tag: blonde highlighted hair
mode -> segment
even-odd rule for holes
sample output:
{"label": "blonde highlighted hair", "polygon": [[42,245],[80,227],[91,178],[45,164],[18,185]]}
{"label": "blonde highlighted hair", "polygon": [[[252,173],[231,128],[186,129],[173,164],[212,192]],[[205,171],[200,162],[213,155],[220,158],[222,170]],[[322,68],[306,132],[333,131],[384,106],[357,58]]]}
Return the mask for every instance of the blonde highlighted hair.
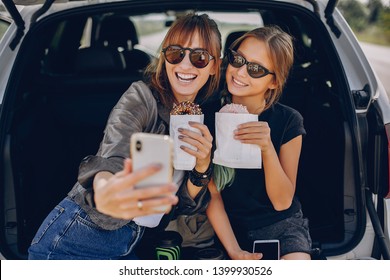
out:
{"label": "blonde highlighted hair", "polygon": [[265,98],[266,104],[264,110],[268,109],[271,106],[278,101],[281,95],[290,70],[293,64],[294,56],[293,38],[279,27],[275,25],[271,25],[258,28],[249,31],[237,39],[231,44],[230,49],[237,50],[243,41],[248,38],[254,38],[263,42],[266,44],[271,59],[275,69],[272,71],[275,73],[274,78],[277,85],[275,89],[271,89],[266,92]]}
{"label": "blonde highlighted hair", "polygon": [[[277,26],[274,25],[268,26],[257,28],[246,33],[237,39],[231,44],[230,49],[237,50],[243,41],[248,38],[253,38],[260,40],[266,44],[269,53],[275,69],[272,71],[275,73],[274,78],[277,85],[275,89],[269,89],[265,95],[266,104],[264,110],[266,110],[278,101],[281,95],[290,70],[293,64],[294,55],[293,38]],[[227,186],[231,185],[234,179],[235,175],[234,169],[223,166],[216,165],[214,168],[213,177],[218,190],[219,192]],[[231,96],[226,89],[223,94],[226,99],[224,103],[231,102]]]}

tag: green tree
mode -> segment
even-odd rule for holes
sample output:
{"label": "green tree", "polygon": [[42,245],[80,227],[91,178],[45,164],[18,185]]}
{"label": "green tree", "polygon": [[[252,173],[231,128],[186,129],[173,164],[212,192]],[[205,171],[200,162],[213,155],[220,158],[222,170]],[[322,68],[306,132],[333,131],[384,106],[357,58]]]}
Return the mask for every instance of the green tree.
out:
{"label": "green tree", "polygon": [[380,14],[379,17],[378,23],[379,27],[383,33],[384,38],[385,38],[388,44],[390,44],[390,7],[387,6],[382,9]]}
{"label": "green tree", "polygon": [[368,22],[371,24],[377,23],[378,20],[382,9],[383,9],[383,5],[381,1],[382,0],[369,0],[367,6],[369,10],[369,13]]}
{"label": "green tree", "polygon": [[364,30],[367,26],[369,13],[368,9],[359,1],[353,0],[341,0],[339,4],[338,3],[338,7],[348,23],[355,32],[360,32]]}

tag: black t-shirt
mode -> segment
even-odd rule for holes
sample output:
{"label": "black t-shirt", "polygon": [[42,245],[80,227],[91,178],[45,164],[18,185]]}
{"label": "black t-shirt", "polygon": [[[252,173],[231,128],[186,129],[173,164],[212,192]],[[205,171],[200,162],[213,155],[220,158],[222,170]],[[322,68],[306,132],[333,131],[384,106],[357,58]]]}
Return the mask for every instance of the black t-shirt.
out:
{"label": "black t-shirt", "polygon": [[[225,189],[221,192],[226,210],[233,228],[246,231],[260,228],[274,223],[289,217],[300,209],[301,205],[295,196],[292,205],[288,209],[281,211],[276,211],[273,207],[266,193],[265,184],[265,177],[263,169],[235,169],[235,178],[233,184]],[[278,155],[283,144],[298,136],[306,134],[303,124],[303,118],[297,111],[287,106],[277,103],[259,115],[259,121],[263,121],[267,122],[271,130],[271,140]]]}

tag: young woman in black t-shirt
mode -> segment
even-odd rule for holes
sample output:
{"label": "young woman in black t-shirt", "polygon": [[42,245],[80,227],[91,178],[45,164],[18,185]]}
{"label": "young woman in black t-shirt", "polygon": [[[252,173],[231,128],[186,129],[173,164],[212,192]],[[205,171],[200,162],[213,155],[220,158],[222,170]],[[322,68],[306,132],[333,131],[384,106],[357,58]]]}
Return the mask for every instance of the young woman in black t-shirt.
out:
{"label": "young woman in black t-shirt", "polygon": [[308,221],[303,216],[300,203],[295,195],[297,172],[302,143],[302,138],[305,133],[302,116],[295,110],[277,102],[293,62],[293,45],[291,36],[275,26],[269,26],[255,29],[245,34],[233,43],[227,53],[228,65],[226,71],[227,98],[224,103],[233,103],[245,105],[250,113],[259,115],[258,121],[245,123],[238,126],[233,137],[243,143],[258,145],[261,149],[262,169],[234,169],[224,168],[221,182],[221,166],[215,165],[214,180],[209,185],[212,198],[208,208],[207,213],[217,235],[231,259],[258,259],[263,256],[251,252],[254,240],[263,239],[278,239],[280,243],[280,254],[282,259],[310,259],[311,241],[308,228]]}

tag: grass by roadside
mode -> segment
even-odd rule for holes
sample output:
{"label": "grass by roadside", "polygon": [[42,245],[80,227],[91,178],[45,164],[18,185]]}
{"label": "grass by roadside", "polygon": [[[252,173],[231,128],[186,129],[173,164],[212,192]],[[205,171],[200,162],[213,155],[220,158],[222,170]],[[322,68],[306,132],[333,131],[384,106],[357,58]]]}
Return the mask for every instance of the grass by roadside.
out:
{"label": "grass by roadside", "polygon": [[384,36],[384,33],[382,29],[377,26],[371,26],[361,32],[355,32],[356,35],[359,40],[360,41],[375,44],[386,46],[390,46],[389,36]]}

